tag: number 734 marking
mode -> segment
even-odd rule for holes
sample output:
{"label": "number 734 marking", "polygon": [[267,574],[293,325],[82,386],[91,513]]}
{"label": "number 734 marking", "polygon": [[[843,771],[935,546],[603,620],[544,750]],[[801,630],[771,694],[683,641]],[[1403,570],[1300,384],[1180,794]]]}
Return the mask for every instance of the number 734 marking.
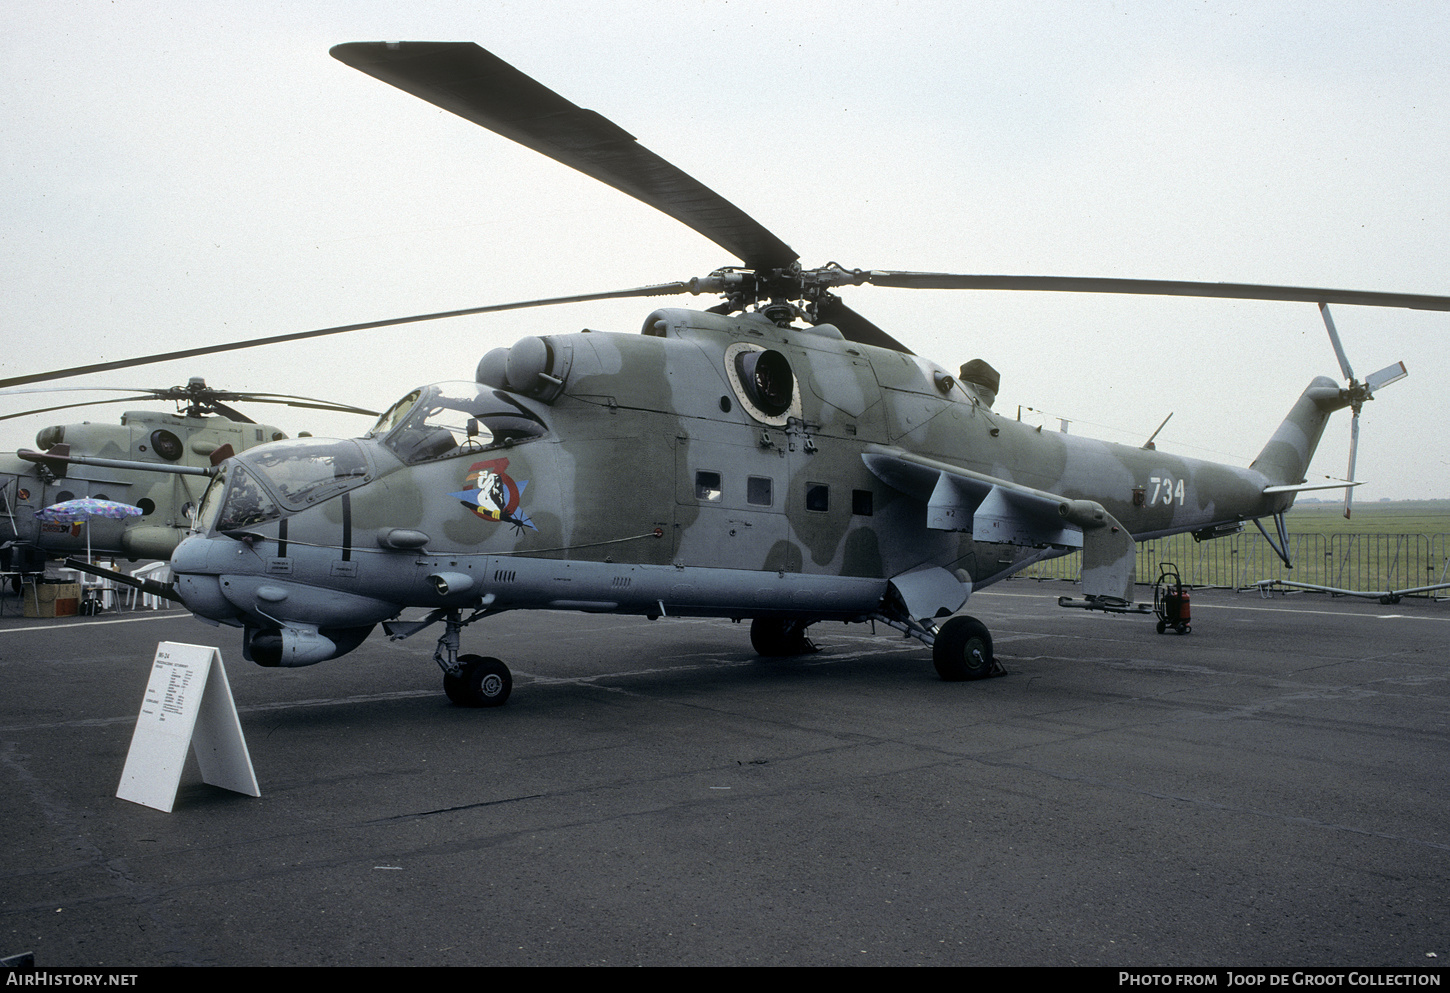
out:
{"label": "number 734 marking", "polygon": [[1182,478],[1175,480],[1171,477],[1163,476],[1149,477],[1153,488],[1149,504],[1171,505],[1175,503],[1182,507],[1184,503],[1185,484]]}

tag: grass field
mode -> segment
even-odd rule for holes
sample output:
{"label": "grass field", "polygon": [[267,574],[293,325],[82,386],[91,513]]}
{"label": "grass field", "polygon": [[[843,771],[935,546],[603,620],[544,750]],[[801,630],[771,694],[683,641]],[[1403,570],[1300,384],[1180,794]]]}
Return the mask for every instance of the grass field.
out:
{"label": "grass field", "polygon": [[[1141,543],[1138,547],[1137,582],[1152,583],[1162,562],[1174,562],[1186,584],[1240,588],[1264,579],[1281,579],[1355,590],[1405,589],[1450,581],[1450,500],[1356,503],[1351,520],[1343,518],[1341,502],[1299,503],[1285,516],[1294,568],[1287,568],[1251,523],[1242,533],[1199,543],[1186,534]],[[1080,552],[1034,565],[1023,573],[1025,578],[1077,580],[1081,564]]]}
{"label": "grass field", "polygon": [[1383,502],[1355,502],[1351,519],[1347,520],[1342,515],[1342,502],[1305,503],[1301,500],[1285,515],[1286,525],[1291,534],[1450,534],[1450,500]]}

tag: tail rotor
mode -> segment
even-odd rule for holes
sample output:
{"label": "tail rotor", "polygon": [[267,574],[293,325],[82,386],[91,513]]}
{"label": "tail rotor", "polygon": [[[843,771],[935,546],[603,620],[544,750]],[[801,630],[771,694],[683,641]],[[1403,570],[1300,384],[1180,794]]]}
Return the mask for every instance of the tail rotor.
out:
{"label": "tail rotor", "polygon": [[[1341,394],[1352,410],[1351,431],[1348,466],[1346,479],[1353,484],[1355,476],[1360,414],[1364,402],[1372,399],[1376,391],[1407,376],[1407,370],[1403,362],[1397,362],[1371,374],[1362,382],[1357,381],[1343,348],[1327,303],[1320,302],[1319,307],[1341,370],[1348,384]],[[1351,518],[1353,487],[1345,487],[1344,518]]]}

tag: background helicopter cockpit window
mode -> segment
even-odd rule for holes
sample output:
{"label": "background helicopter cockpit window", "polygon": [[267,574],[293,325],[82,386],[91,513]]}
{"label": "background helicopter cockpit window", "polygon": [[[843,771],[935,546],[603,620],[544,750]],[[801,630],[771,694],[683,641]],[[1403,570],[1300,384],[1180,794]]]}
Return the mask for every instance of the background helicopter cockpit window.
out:
{"label": "background helicopter cockpit window", "polygon": [[[542,420],[530,410],[500,391],[476,383],[440,383],[423,390],[411,411],[384,440],[384,444],[407,465],[516,444],[542,437],[548,431]],[[396,407],[383,417],[374,433],[390,418],[396,423],[399,419]]]}

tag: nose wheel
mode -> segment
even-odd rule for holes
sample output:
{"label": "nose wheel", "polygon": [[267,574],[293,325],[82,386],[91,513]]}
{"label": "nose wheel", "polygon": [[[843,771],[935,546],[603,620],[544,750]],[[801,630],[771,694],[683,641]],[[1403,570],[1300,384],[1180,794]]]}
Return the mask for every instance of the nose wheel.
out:
{"label": "nose wheel", "polygon": [[498,707],[506,702],[512,690],[512,679],[510,669],[500,659],[475,655],[465,655],[458,658],[460,674],[456,676],[445,672],[443,679],[445,693],[455,705],[470,707]]}

